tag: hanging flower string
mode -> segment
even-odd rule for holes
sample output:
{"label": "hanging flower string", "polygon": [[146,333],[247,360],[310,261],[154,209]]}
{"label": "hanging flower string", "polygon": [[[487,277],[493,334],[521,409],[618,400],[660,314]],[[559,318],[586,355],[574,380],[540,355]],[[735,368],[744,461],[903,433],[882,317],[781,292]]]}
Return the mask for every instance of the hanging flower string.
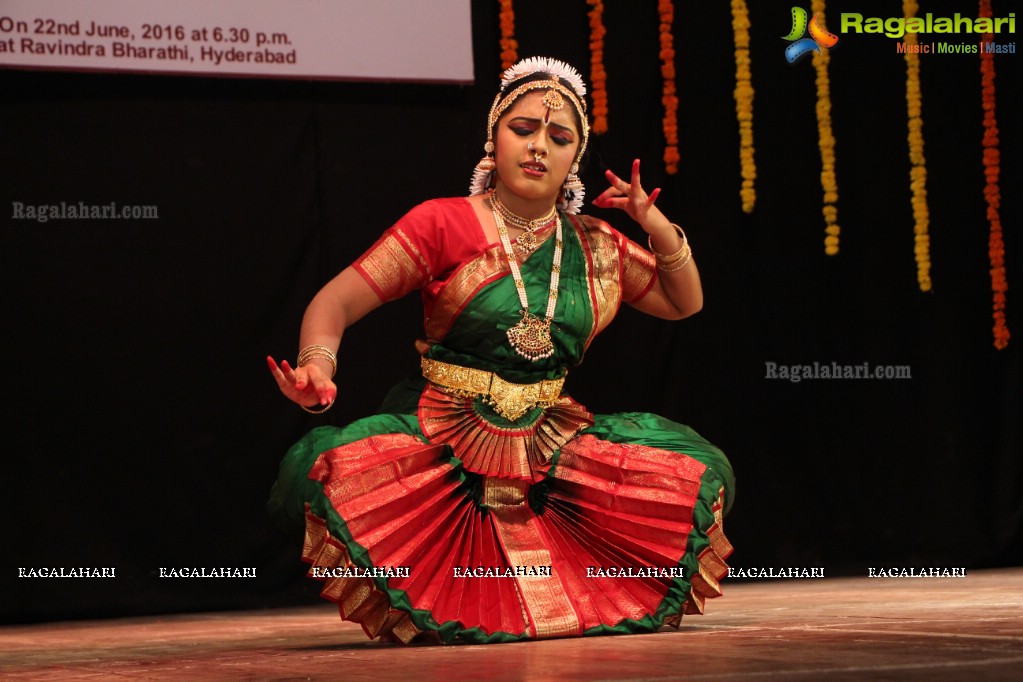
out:
{"label": "hanging flower string", "polygon": [[[823,193],[823,202],[822,213],[825,220],[825,254],[836,255],[839,251],[839,239],[840,229],[837,223],[837,209],[838,191],[835,170],[835,139],[832,132],[830,86],[828,67],[830,59],[828,50],[818,50],[813,56],[813,62],[816,72],[817,100],[816,110],[818,122],[819,145],[822,165],[821,178]],[[811,9],[815,20],[824,25],[825,0],[812,0]]]}
{"label": "hanging flower string", "polygon": [[[994,346],[1001,351],[1006,347],[1010,338],[1005,316],[1007,283],[1004,259],[1004,246],[1000,213],[1000,165],[999,134],[996,117],[995,74],[993,55],[981,49],[982,97],[984,115],[983,158],[986,181],[984,193],[987,204],[987,217],[990,223],[989,244],[990,273],[993,296],[993,325]],[[978,17],[991,17],[992,13],[990,0],[980,0]],[[992,34],[983,35],[984,43],[993,40]]]}
{"label": "hanging flower string", "polygon": [[590,28],[591,71],[591,96],[593,104],[592,112],[593,118],[591,132],[599,135],[607,132],[608,128],[607,116],[608,112],[608,101],[606,87],[606,74],[603,61],[604,38],[606,31],[602,18],[604,8],[602,0],[586,0],[592,8],[588,13]]}
{"label": "hanging flower string", "polygon": [[742,209],[745,213],[751,213],[754,207],[756,195],[754,185],[756,174],[753,140],[753,101],[754,91],[751,83],[750,36],[749,32],[750,26],[747,6],[745,0],[732,0],[731,5],[735,47],[736,73],[736,85],[734,93],[740,140],[740,157],[742,181],[741,197]]}
{"label": "hanging flower string", "polygon": [[[915,252],[918,285],[921,291],[930,291],[932,287],[930,274],[929,213],[927,202],[926,177],[921,99],[919,55],[907,49],[905,56],[907,71],[906,100],[907,98],[909,156],[912,167],[910,173],[910,185],[912,193],[912,204],[914,220]],[[903,0],[904,15],[906,19],[915,17],[918,7],[916,0]],[[916,34],[907,32],[904,39],[907,45],[914,45],[918,43]]]}
{"label": "hanging flower string", "polygon": [[515,19],[512,0],[500,0],[500,16],[499,14],[501,35],[500,44],[501,50],[502,70],[506,70],[515,64],[518,60],[517,52],[518,44],[514,37],[515,23]]}
{"label": "hanging flower string", "polygon": [[664,158],[667,174],[677,174],[680,157],[678,150],[678,134],[677,117],[678,99],[676,94],[673,40],[672,32],[674,13],[673,3],[669,0],[659,0],[658,7],[660,18],[660,57],[662,61],[662,76],[664,80],[662,101],[665,111],[663,126],[666,143]]}

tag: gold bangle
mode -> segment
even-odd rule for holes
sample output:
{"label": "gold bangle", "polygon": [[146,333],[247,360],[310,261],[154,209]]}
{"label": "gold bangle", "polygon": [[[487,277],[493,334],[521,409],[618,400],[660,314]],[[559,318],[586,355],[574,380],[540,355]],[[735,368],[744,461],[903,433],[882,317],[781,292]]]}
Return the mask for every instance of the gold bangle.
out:
{"label": "gold bangle", "polygon": [[684,255],[676,261],[671,263],[657,262],[657,268],[663,272],[671,273],[681,270],[687,266],[691,260],[692,252],[689,248]]}
{"label": "gold bangle", "polygon": [[320,352],[325,353],[331,356],[335,356],[335,352],[329,347],[317,344],[313,344],[305,347],[300,352],[300,357],[307,354],[315,352]]}
{"label": "gold bangle", "polygon": [[674,253],[669,255],[661,254],[654,249],[652,243],[652,237],[648,234],[648,245],[651,252],[660,263],[671,265],[685,257],[688,248],[688,241],[684,232],[680,226],[674,223],[669,223],[676,231],[682,240],[682,246]]}
{"label": "gold bangle", "polygon": [[336,374],[337,366],[337,360],[335,352],[328,347],[322,345],[314,344],[305,347],[300,351],[297,362],[297,366],[302,367],[314,358],[319,358],[327,361],[332,365],[331,379]]}
{"label": "gold bangle", "polygon": [[336,361],[330,356],[322,352],[315,351],[306,354],[300,358],[298,366],[303,366],[310,363],[314,359],[324,359],[332,365],[332,372],[331,377],[333,377],[336,372]]}
{"label": "gold bangle", "polygon": [[332,349],[326,346],[319,344],[312,344],[303,348],[303,352],[307,350],[312,350],[316,349],[331,353],[333,353]]}
{"label": "gold bangle", "polygon": [[332,399],[327,405],[318,410],[314,410],[304,405],[299,405],[303,410],[311,414],[321,414],[327,411],[333,406],[334,402]]}

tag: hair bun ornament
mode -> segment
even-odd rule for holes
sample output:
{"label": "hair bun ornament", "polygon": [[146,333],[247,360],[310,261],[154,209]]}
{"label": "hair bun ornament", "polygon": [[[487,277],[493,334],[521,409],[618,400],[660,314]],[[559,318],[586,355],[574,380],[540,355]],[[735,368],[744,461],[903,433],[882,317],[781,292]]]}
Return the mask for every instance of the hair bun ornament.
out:
{"label": "hair bun ornament", "polygon": [[566,81],[572,88],[580,99],[586,95],[587,90],[581,74],[573,67],[562,61],[546,57],[530,57],[520,61],[505,71],[502,77],[501,86],[502,91],[515,81],[535,73],[544,73]]}

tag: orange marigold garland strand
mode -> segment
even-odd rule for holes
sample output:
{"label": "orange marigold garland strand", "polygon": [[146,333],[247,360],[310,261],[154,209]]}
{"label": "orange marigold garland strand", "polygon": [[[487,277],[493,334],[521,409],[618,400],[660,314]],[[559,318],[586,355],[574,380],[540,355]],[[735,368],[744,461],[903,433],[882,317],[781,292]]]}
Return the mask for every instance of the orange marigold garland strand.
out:
{"label": "orange marigold garland strand", "polygon": [[[906,100],[907,98],[909,156],[912,166],[910,174],[910,182],[914,220],[915,254],[918,284],[921,291],[930,291],[932,287],[930,272],[929,212],[927,202],[926,177],[927,178],[924,148],[920,79],[919,54],[907,50],[905,56],[907,71]],[[904,0],[903,7],[905,19],[915,17],[919,6],[916,0]],[[914,45],[918,42],[916,34],[907,32],[904,39],[907,45]]]}
{"label": "orange marigold garland strand", "polygon": [[604,37],[606,32],[602,19],[604,8],[602,0],[586,0],[592,8],[588,13],[590,25],[591,75],[591,97],[593,104],[592,112],[593,120],[591,128],[591,132],[598,135],[608,132],[608,101],[606,87],[607,78],[603,62]]}
{"label": "orange marigold garland strand", "polygon": [[[839,250],[839,239],[840,229],[837,223],[837,207],[838,193],[835,169],[835,139],[832,132],[830,86],[828,67],[830,59],[828,50],[818,50],[813,56],[813,64],[816,71],[817,101],[816,110],[818,122],[819,145],[822,163],[821,180],[823,192],[823,202],[822,213],[825,220],[825,254],[836,255]],[[813,0],[811,9],[815,20],[824,23],[825,0]]]}
{"label": "orange marigold garland strand", "polygon": [[674,10],[672,0],[659,0],[658,7],[660,18],[660,57],[662,61],[663,92],[662,101],[665,111],[663,126],[666,143],[664,158],[667,174],[677,174],[680,157],[678,150],[678,134],[677,117],[678,99],[676,94],[673,37],[672,33]]}
{"label": "orange marigold garland strand", "polygon": [[[1004,246],[1000,213],[1000,165],[999,134],[996,117],[995,74],[993,55],[981,49],[982,97],[984,115],[983,158],[986,181],[984,193],[987,204],[987,217],[990,223],[989,250],[991,285],[993,294],[993,325],[994,346],[1001,351],[1006,347],[1010,338],[1005,316],[1007,283],[1004,259]],[[992,17],[990,0],[980,0],[978,17]],[[986,34],[982,37],[985,42],[993,40],[992,34]]]}
{"label": "orange marigold garland strand", "polygon": [[501,35],[500,44],[501,50],[502,70],[506,70],[515,64],[518,60],[517,50],[518,44],[514,38],[515,20],[512,0],[499,0],[500,6],[500,16],[499,14]]}
{"label": "orange marigold garland strand", "polygon": [[744,213],[751,213],[754,207],[756,195],[754,185],[756,174],[753,139],[753,100],[754,92],[751,81],[750,38],[750,24],[747,6],[745,0],[731,0],[732,23],[734,35],[736,68],[736,86],[734,92],[740,139],[740,157],[742,181],[741,198]]}

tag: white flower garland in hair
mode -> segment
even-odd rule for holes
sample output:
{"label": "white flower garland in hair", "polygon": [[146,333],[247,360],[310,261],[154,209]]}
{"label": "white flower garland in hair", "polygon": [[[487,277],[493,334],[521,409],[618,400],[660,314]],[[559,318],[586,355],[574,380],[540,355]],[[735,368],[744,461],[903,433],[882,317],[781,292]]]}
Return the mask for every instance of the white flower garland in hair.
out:
{"label": "white flower garland in hair", "polygon": [[586,95],[587,90],[581,74],[571,66],[561,61],[546,57],[531,57],[520,61],[505,71],[502,77],[501,86],[502,91],[513,82],[534,73],[544,73],[564,80],[569,83],[580,99]]}

